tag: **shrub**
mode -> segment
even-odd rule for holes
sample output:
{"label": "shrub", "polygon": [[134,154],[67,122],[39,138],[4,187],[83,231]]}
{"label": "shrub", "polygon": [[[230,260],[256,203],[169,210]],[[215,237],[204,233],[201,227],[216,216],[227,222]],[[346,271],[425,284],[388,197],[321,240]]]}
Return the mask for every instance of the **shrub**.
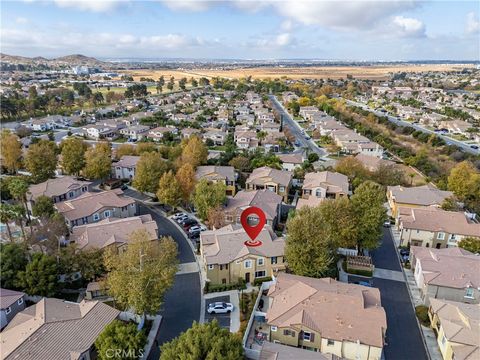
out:
{"label": "shrub", "polygon": [[430,320],[428,314],[428,307],[424,305],[418,305],[417,307],[416,305],[415,312],[417,317],[421,324],[428,327],[430,326]]}
{"label": "shrub", "polygon": [[260,286],[263,282],[267,282],[272,280],[272,278],[270,277],[264,277],[260,278],[256,278],[253,283],[254,286]]}

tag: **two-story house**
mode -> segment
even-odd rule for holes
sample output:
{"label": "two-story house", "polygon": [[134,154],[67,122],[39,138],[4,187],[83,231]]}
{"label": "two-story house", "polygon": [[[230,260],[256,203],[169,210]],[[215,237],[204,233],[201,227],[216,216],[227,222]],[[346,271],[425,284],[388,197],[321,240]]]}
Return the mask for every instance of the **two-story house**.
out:
{"label": "two-story house", "polygon": [[445,200],[446,199],[453,196],[453,192],[440,190],[431,184],[415,187],[404,187],[399,185],[395,186],[387,186],[387,197],[392,217],[397,218],[399,213],[398,210],[400,207],[411,208],[440,207]]}
{"label": "two-story house", "polygon": [[199,181],[204,178],[209,182],[215,183],[220,182],[226,185],[226,196],[234,196],[236,192],[235,182],[236,178],[235,170],[233,166],[199,166],[196,170],[195,180]]}
{"label": "two-story house", "polygon": [[203,260],[208,281],[212,284],[229,284],[236,283],[241,279],[248,283],[252,282],[258,278],[270,277],[279,271],[285,269],[284,252],[285,240],[276,236],[272,228],[268,226],[264,227],[255,240],[260,241],[262,245],[253,247],[244,243],[251,240],[241,225],[228,225],[217,230],[202,232],[200,238],[200,249]]}
{"label": "two-story house", "polygon": [[466,237],[476,237],[480,238],[480,224],[470,221],[463,212],[458,212],[446,211],[433,207],[431,208],[399,208],[398,225],[400,232],[400,243],[404,246],[419,246],[440,248],[451,247],[456,247],[458,242]]}
{"label": "two-story house", "polygon": [[359,360],[380,360],[385,342],[385,335],[387,328],[386,313],[381,304],[380,292],[378,289],[339,282],[329,278],[311,278],[279,272],[273,285],[270,285],[263,308],[265,314],[267,341],[274,342],[316,352],[333,354],[345,359]]}
{"label": "two-story house", "polygon": [[77,197],[89,191],[92,183],[87,181],[78,180],[70,175],[56,178],[49,179],[42,183],[31,185],[27,193],[27,204],[30,211],[37,198],[41,196],[46,196],[51,198],[54,203],[76,198]]}
{"label": "two-story house", "polygon": [[131,125],[120,130],[120,134],[129,139],[136,140],[140,140],[146,137],[150,129],[150,127],[143,125]]}
{"label": "two-story house", "polygon": [[234,136],[234,140],[238,148],[243,150],[247,150],[251,151],[257,148],[259,144],[259,141],[257,137],[257,133],[254,131],[250,131],[246,130],[248,131],[235,131]]}
{"label": "two-story house", "polygon": [[293,175],[292,172],[287,171],[283,170],[279,170],[264,166],[265,167],[255,168],[246,181],[246,191],[261,190],[265,189],[273,192],[281,196],[285,202],[288,200],[288,195],[291,185]]}
{"label": "two-story house", "polygon": [[412,246],[411,249],[411,262],[414,273],[415,281],[421,292],[423,301],[427,306],[432,298],[463,302],[468,303],[480,303],[480,257],[460,248],[436,249]]}
{"label": "two-story house", "polygon": [[141,156],[135,156],[125,155],[117,162],[112,163],[112,171],[116,179],[127,179],[132,180],[135,176],[136,166]]}
{"label": "two-story house", "polygon": [[348,177],[339,173],[327,171],[315,172],[305,174],[305,176],[302,188],[302,196],[297,203],[297,210],[305,206],[315,207],[322,201],[325,199],[335,199],[349,195],[349,188]]}
{"label": "two-story house", "polygon": [[20,311],[24,310],[25,306],[25,293],[8,289],[0,288],[0,330],[4,328],[15,316]]}
{"label": "two-story house", "polygon": [[240,191],[233,197],[227,199],[227,205],[224,210],[225,218],[225,222],[228,224],[240,224],[241,213],[247,208],[253,206],[261,208],[264,212],[266,216],[266,223],[272,227],[275,228],[281,216],[282,210],[282,197],[274,192],[267,190],[257,190],[253,191]]}
{"label": "two-story house", "polygon": [[89,192],[84,194],[78,198],[54,204],[59,213],[63,215],[66,221],[67,225],[71,228],[78,225],[82,225],[96,222],[110,217],[123,218],[135,216],[137,212],[137,206],[135,201],[131,198],[122,196],[123,192],[119,189],[94,193]]}

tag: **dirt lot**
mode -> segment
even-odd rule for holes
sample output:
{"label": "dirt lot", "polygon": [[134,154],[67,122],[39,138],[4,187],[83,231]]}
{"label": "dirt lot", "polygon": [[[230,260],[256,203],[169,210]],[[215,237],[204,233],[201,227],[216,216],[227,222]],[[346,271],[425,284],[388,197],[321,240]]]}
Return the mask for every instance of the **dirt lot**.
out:
{"label": "dirt lot", "polygon": [[124,72],[131,74],[136,81],[141,77],[150,77],[157,79],[163,74],[167,80],[170,76],[174,76],[176,80],[183,77],[192,78],[206,77],[209,78],[215,77],[240,78],[251,76],[258,79],[287,77],[293,79],[311,78],[312,79],[324,79],[328,78],[335,79],[346,78],[347,74],[357,78],[364,79],[381,80],[387,78],[389,73],[398,72],[450,71],[457,70],[467,67],[471,67],[473,65],[425,64],[415,65],[409,64],[408,65],[364,66],[339,66],[307,67],[302,68],[298,67],[263,67],[228,70],[203,70],[199,69],[191,70],[173,70],[169,69],[161,70],[129,70]]}

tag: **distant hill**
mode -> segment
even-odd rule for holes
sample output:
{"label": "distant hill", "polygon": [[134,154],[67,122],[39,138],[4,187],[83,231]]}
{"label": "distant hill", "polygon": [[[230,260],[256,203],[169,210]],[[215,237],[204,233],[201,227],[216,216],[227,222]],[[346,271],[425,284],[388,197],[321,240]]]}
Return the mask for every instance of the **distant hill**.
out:
{"label": "distant hill", "polygon": [[104,66],[108,64],[108,63],[99,60],[92,57],[88,57],[84,55],[78,54],[74,54],[56,58],[49,59],[42,57],[32,57],[34,58],[6,54],[0,53],[0,57],[2,62],[14,63],[15,64],[44,64],[52,66],[58,66],[65,65],[74,66],[78,65],[97,66]]}

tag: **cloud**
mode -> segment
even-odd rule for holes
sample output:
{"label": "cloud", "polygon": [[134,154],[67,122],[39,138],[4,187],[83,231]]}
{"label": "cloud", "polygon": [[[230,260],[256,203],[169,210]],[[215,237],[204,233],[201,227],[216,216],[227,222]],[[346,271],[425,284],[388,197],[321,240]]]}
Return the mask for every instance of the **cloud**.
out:
{"label": "cloud", "polygon": [[393,24],[394,28],[399,35],[405,37],[425,37],[425,26],[423,22],[417,19],[413,18],[409,18],[402,16],[395,16],[393,19]]}
{"label": "cloud", "polygon": [[277,37],[275,39],[275,44],[282,47],[285,46],[289,45],[292,41],[292,37],[290,33],[284,33],[277,35]]}
{"label": "cloud", "polygon": [[466,31],[467,34],[474,34],[480,32],[480,22],[478,16],[473,12],[471,12],[467,14]]}
{"label": "cloud", "polygon": [[196,0],[167,0],[161,2],[170,9],[176,11],[180,11],[184,10],[197,12],[198,11],[204,11],[208,9],[212,3],[212,1]]}
{"label": "cloud", "polygon": [[58,6],[62,8],[72,8],[85,11],[100,12],[107,12],[112,10],[118,6],[122,3],[127,3],[129,0],[54,0],[54,3]]}
{"label": "cloud", "polygon": [[26,24],[28,23],[28,19],[24,17],[17,17],[15,20],[16,23],[19,24]]}
{"label": "cloud", "polygon": [[281,25],[281,29],[285,31],[290,31],[292,30],[294,26],[293,21],[289,20],[284,20]]}

